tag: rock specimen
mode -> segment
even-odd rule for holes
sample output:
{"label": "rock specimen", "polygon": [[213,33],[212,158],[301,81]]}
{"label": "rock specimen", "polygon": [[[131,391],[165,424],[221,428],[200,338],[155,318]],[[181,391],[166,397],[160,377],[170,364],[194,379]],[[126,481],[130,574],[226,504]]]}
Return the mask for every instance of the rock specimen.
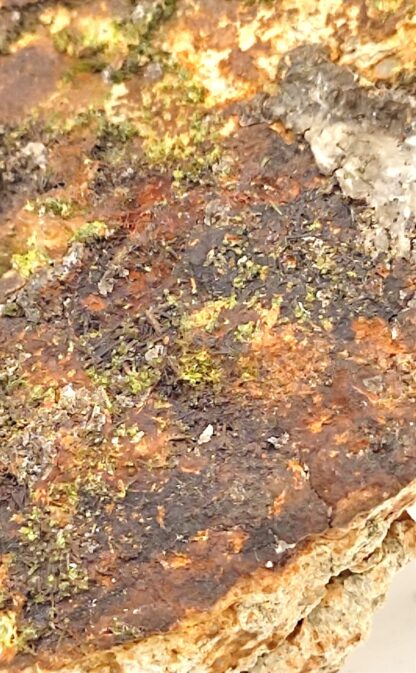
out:
{"label": "rock specimen", "polygon": [[[363,638],[395,572],[416,554],[416,525],[406,512],[416,502],[415,349],[415,105],[401,33],[414,27],[406,2],[390,11],[384,34],[376,31],[377,10],[362,3],[283,3],[279,11],[268,3],[210,2],[100,3],[93,10],[78,3],[2,3],[0,9],[10,20],[18,10],[6,60],[39,39],[69,71],[52,96],[45,98],[32,125],[2,128],[3,221],[11,254],[2,256],[6,272],[0,282],[0,671],[34,673],[251,673],[337,671],[351,648]],[[396,60],[384,87],[378,80],[387,42]],[[308,44],[308,24],[328,49]]]}

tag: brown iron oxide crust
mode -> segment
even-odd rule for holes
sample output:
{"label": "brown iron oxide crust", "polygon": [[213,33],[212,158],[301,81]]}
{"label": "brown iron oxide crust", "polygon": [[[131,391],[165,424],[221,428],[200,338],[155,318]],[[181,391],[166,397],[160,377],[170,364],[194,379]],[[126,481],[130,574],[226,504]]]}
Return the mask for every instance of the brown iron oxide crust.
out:
{"label": "brown iron oxide crust", "polygon": [[[35,662],[56,667],[83,655],[171,630],[188,615],[207,611],[242,579],[261,569],[278,574],[313,536],[344,525],[398,493],[416,478],[416,435],[414,422],[415,272],[413,260],[365,253],[357,222],[364,204],[352,204],[331,177],[322,177],[303,137],[285,138],[259,119],[219,142],[228,173],[208,169],[203,180],[178,186],[169,173],[153,170],[136,182],[125,211],[113,213],[113,227],[109,234],[73,244],[62,263],[38,272],[4,306],[0,326],[0,449],[1,599],[6,613],[15,615],[17,637],[5,655],[0,670],[17,671]],[[235,119],[235,109],[227,109],[225,119]]]}
{"label": "brown iron oxide crust", "polygon": [[[242,166],[247,148],[267,146],[271,159],[245,191],[194,190],[177,200],[165,181],[154,182],[167,199],[149,207],[148,222],[139,232],[118,231],[107,239],[89,245],[65,277],[39,278],[16,299],[16,316],[1,319],[2,359],[7,365],[3,383],[9,393],[3,443],[2,508],[3,553],[14,553],[8,589],[22,604],[21,620],[40,630],[37,651],[73,651],[89,632],[88,646],[109,647],[124,637],[104,627],[127,608],[130,633],[144,635],[169,629],[190,609],[206,610],[242,576],[271,561],[278,568],[292,552],[275,553],[281,543],[295,545],[306,537],[342,524],[391,495],[416,476],[413,405],[406,364],[414,351],[413,309],[406,310],[410,265],[399,260],[388,271],[366,259],[356,245],[356,234],[348,205],[336,189],[322,191],[308,151],[294,144],[287,147],[264,126],[241,130],[234,149]],[[297,196],[273,208],[262,185],[281,179],[284,170]],[[82,586],[60,580],[68,556],[75,565]],[[200,313],[217,302],[221,310],[210,330]],[[67,540],[63,541],[64,559],[56,553],[57,533],[71,522]],[[46,401],[30,395],[34,384],[53,388]],[[108,377],[107,392],[87,375],[92,371]],[[146,352],[163,345],[155,364],[147,365]],[[210,441],[202,443],[201,434],[210,424],[215,429]],[[99,293],[105,276],[114,286],[104,297]],[[30,517],[34,534],[19,535]],[[118,436],[117,428],[133,428],[133,436]],[[55,629],[50,628],[49,613],[53,602]]]}

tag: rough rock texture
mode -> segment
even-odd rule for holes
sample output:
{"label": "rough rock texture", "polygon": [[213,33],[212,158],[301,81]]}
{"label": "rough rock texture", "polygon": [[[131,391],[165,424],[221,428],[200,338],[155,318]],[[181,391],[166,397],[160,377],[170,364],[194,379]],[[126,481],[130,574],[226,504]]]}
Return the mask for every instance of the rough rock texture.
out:
{"label": "rough rock texture", "polygon": [[409,559],[414,559],[416,555],[416,525],[408,520],[394,523],[380,547],[361,563],[351,566],[350,570],[330,581],[320,602],[281,645],[269,654],[263,655],[252,671],[256,673],[272,673],[277,670],[282,673],[289,673],[315,671],[338,671],[351,649],[369,633],[373,612],[384,599],[392,577]]}
{"label": "rough rock texture", "polygon": [[[65,671],[73,673],[241,673],[254,670],[334,670],[352,641],[367,629],[377,576],[381,595],[391,572],[413,554],[414,529],[403,513],[416,502],[416,321],[414,237],[414,85],[410,45],[416,26],[410,3],[312,0],[252,3],[184,0],[131,3],[126,0],[72,2],[0,2],[2,52],[0,132],[0,336],[0,671]],[[351,624],[346,613],[334,634],[332,616],[345,612],[361,576],[368,589],[353,606],[363,617]],[[16,62],[36,66],[38,86]],[[307,43],[312,33],[327,51]]]}

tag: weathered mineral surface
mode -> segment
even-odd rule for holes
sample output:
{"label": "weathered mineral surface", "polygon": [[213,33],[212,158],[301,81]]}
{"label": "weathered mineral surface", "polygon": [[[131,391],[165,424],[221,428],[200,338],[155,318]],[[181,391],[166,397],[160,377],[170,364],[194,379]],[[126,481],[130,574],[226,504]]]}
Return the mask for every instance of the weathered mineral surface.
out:
{"label": "weathered mineral surface", "polygon": [[205,0],[115,0],[52,2],[0,0],[0,670],[16,673],[300,673],[337,671],[351,648],[363,638],[395,572],[416,554],[416,525],[406,513],[416,503],[415,86],[414,76],[416,21],[413,2],[360,0],[256,2]]}
{"label": "weathered mineral surface", "polygon": [[380,92],[368,87],[360,87],[352,71],[334,64],[319,47],[296,48],[288,57],[289,62],[279,94],[262,102],[266,119],[283,119],[286,126],[305,135],[320,169],[325,175],[334,175],[344,194],[351,198],[364,201],[373,209],[374,229],[367,237],[367,247],[374,248],[374,253],[391,251],[394,255],[406,258],[416,255],[412,247],[416,209],[416,98],[396,91]]}

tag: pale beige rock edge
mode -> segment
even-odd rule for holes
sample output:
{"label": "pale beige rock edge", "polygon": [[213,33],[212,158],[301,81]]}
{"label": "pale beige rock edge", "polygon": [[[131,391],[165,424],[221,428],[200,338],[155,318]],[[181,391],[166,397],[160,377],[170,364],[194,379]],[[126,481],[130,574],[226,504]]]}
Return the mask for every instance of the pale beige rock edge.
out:
{"label": "pale beige rock edge", "polygon": [[[416,554],[416,525],[404,511],[416,502],[416,481],[365,515],[359,516],[348,527],[332,529],[310,541],[305,549],[279,572],[262,570],[233,588],[223,600],[219,601],[211,612],[186,619],[169,633],[148,638],[129,646],[114,648],[110,651],[97,653],[73,665],[60,669],[64,673],[222,673],[230,672],[279,673],[304,673],[311,671],[336,672],[342,664],[350,649],[367,635],[374,610],[379,606],[396,571]],[[25,673],[42,673],[46,670],[38,666],[26,668]]]}

